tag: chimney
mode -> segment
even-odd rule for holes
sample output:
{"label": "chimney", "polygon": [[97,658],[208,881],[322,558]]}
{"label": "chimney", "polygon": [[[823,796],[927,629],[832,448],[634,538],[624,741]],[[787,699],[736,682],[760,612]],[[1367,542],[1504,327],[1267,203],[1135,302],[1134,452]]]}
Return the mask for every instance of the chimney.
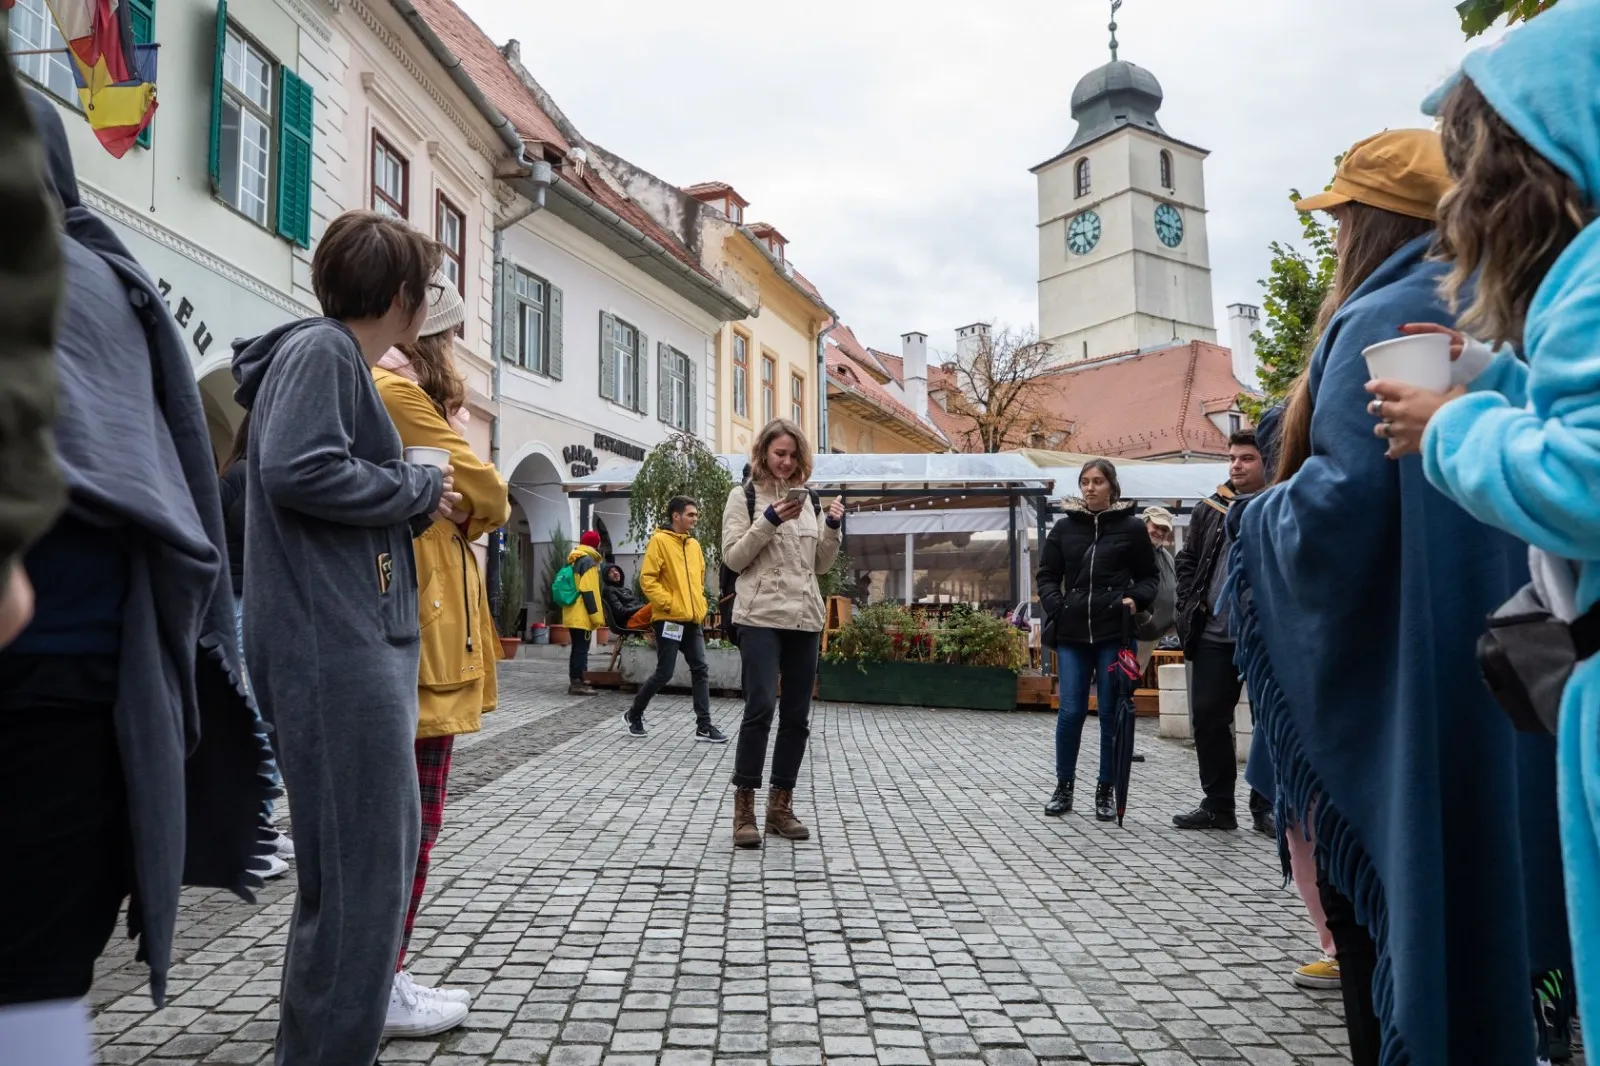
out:
{"label": "chimney", "polygon": [[959,328],[957,332],[957,362],[968,363],[988,346],[990,334],[990,325],[980,322]]}
{"label": "chimney", "polygon": [[500,49],[502,55],[510,61],[513,65],[519,64],[521,59],[520,52],[520,42],[516,39],[509,39]]}
{"label": "chimney", "polygon": [[918,418],[924,420],[928,419],[928,392],[927,336],[920,332],[910,332],[902,335],[904,368],[904,391],[907,405]]}
{"label": "chimney", "polygon": [[1259,308],[1255,305],[1236,303],[1227,306],[1232,344],[1232,365],[1235,378],[1249,390],[1258,391],[1261,387],[1258,375],[1259,367],[1253,335],[1259,327]]}

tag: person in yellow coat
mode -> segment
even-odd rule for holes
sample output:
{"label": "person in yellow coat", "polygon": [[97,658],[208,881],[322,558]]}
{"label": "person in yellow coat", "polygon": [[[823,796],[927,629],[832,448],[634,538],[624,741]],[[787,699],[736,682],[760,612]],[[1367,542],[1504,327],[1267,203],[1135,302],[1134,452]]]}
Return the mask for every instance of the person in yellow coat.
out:
{"label": "person in yellow coat", "polygon": [[592,695],[597,691],[587,684],[588,657],[592,632],[605,627],[601,582],[603,557],[600,551],[602,541],[599,531],[588,530],[581,533],[579,545],[570,552],[566,563],[572,568],[577,594],[575,601],[562,607],[562,623],[569,630],[570,642],[569,667],[569,695]]}
{"label": "person in yellow coat", "polygon": [[453,1028],[464,1022],[471,996],[463,990],[427,988],[416,983],[403,966],[426,881],[431,850],[441,828],[454,736],[479,731],[483,712],[494,709],[497,698],[496,662],[502,655],[472,541],[504,525],[511,515],[507,483],[493,467],[477,456],[462,435],[467,417],[465,384],[454,365],[452,351],[457,328],[464,320],[464,305],[455,285],[439,273],[430,285],[428,315],[417,343],[389,352],[372,371],[376,386],[405,446],[446,449],[461,502],[449,518],[439,518],[413,541],[418,579],[421,650],[418,689],[419,713],[416,754],[422,813],[421,841],[385,1030],[385,1036],[423,1036]]}

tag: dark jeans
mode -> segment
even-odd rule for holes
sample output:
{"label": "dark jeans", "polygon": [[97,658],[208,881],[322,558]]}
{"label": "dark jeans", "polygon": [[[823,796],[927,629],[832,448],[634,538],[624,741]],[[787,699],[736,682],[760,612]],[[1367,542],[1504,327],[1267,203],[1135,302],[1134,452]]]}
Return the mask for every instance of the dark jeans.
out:
{"label": "dark jeans", "polygon": [[[1194,740],[1205,809],[1219,814],[1234,813],[1237,759],[1233,729],[1235,710],[1243,690],[1243,682],[1234,660],[1234,644],[1213,643],[1201,640],[1185,653],[1189,668],[1189,697]],[[1252,788],[1249,803],[1251,812],[1268,812],[1272,805]]]}
{"label": "dark jeans", "polygon": [[639,690],[628,713],[630,717],[640,717],[654,695],[669,683],[673,675],[680,649],[690,668],[694,710],[697,723],[706,724],[710,722],[709,696],[709,675],[702,627],[696,624],[682,623],[683,632],[681,640],[667,640],[662,635],[664,626],[669,623],[657,622],[651,625],[655,633],[658,658],[656,670]]}
{"label": "dark jeans", "polygon": [[131,885],[131,834],[127,797],[112,709],[116,691],[116,657],[0,656],[0,811],[5,811],[7,848],[20,859],[0,879],[0,913],[8,917],[0,927],[0,1006],[84,997],[90,989],[95,963],[116,928],[120,906]]}
{"label": "dark jeans", "polygon": [[1357,922],[1353,904],[1330,885],[1319,871],[1318,888],[1328,928],[1335,944],[1353,1066],[1378,1066],[1381,1047],[1381,1031],[1373,1000],[1372,983],[1377,961],[1377,953],[1374,941],[1364,926]]}
{"label": "dark jeans", "polygon": [[740,641],[746,702],[739,734],[732,783],[738,788],[761,788],[767,747],[775,710],[778,717],[778,733],[773,753],[770,783],[776,789],[795,789],[809,733],[809,712],[816,678],[820,633],[741,626]]}
{"label": "dark jeans", "polygon": [[1082,733],[1088,714],[1088,701],[1091,687],[1096,687],[1101,741],[1097,782],[1110,783],[1114,778],[1111,762],[1112,710],[1115,706],[1116,690],[1111,669],[1119,654],[1121,645],[1117,640],[1091,644],[1068,644],[1057,647],[1057,664],[1059,679],[1059,705],[1055,737],[1057,781],[1075,780]]}
{"label": "dark jeans", "polygon": [[569,629],[570,639],[569,666],[569,679],[575,683],[583,683],[588,669],[591,635],[590,631],[573,628]]}

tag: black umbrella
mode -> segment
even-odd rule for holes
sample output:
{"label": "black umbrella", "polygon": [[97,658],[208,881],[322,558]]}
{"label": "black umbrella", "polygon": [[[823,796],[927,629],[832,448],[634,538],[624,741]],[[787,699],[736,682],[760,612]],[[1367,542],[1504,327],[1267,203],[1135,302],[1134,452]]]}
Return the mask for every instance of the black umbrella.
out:
{"label": "black umbrella", "polygon": [[1116,660],[1110,668],[1114,682],[1115,696],[1112,710],[1111,753],[1118,825],[1122,825],[1126,809],[1134,757],[1135,721],[1134,694],[1142,675],[1139,667],[1130,609],[1124,616],[1122,648]]}

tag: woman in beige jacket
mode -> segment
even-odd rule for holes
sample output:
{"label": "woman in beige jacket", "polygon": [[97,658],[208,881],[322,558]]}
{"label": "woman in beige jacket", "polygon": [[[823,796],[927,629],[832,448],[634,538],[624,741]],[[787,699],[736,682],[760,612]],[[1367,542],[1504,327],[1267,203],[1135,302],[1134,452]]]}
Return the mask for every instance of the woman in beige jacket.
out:
{"label": "woman in beige jacket", "polygon": [[[778,717],[778,733],[773,758],[765,829],[791,840],[808,840],[810,831],[792,814],[792,798],[809,733],[809,715],[825,611],[816,576],[830,569],[840,550],[843,502],[836,498],[822,511],[808,492],[790,500],[790,490],[802,489],[812,474],[812,451],[801,429],[788,419],[775,419],[764,428],[751,450],[751,481],[732,490],[723,511],[722,547],[724,564],[739,574],[733,610],[743,662],[746,703],[735,759],[734,843],[737,847],[758,848],[762,844],[754,813],[754,790],[761,786],[774,710]],[[781,701],[778,694],[780,675],[783,681]]]}

